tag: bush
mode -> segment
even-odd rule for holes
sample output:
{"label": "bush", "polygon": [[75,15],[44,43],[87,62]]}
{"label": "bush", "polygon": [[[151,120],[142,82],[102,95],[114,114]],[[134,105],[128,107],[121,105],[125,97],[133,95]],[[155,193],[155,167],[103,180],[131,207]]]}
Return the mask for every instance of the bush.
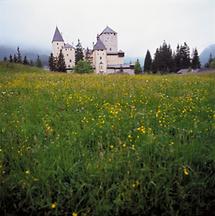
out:
{"label": "bush", "polygon": [[93,68],[89,62],[88,61],[80,60],[75,67],[75,72],[78,73],[82,74],[85,73],[93,73]]}

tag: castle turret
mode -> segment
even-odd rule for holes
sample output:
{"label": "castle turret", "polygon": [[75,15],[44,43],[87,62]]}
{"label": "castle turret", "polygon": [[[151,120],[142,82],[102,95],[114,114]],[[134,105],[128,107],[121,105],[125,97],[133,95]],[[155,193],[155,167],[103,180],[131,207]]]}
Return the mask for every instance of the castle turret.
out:
{"label": "castle turret", "polygon": [[107,50],[105,46],[99,37],[98,35],[97,37],[97,41],[93,48],[93,64],[95,68],[96,73],[100,73],[102,74],[107,72]]}
{"label": "castle turret", "polygon": [[117,32],[116,32],[109,27],[107,26],[99,36],[99,37],[105,46],[107,50],[107,53],[115,53],[119,50],[118,49]]}
{"label": "castle turret", "polygon": [[57,26],[53,37],[52,43],[53,51],[53,55],[54,57],[58,57],[61,49],[62,51],[63,49],[65,44],[64,43],[63,37],[62,36],[58,28]]}

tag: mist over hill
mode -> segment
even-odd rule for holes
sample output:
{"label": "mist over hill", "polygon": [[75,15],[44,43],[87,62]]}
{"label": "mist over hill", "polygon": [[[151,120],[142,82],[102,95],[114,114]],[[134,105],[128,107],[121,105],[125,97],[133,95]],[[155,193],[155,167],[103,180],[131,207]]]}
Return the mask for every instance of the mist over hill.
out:
{"label": "mist over hill", "polygon": [[208,61],[211,53],[212,55],[212,57],[215,58],[215,44],[211,44],[213,45],[210,45],[203,50],[200,55],[200,57],[201,65],[204,66]]}
{"label": "mist over hill", "polygon": [[[20,51],[23,59],[25,55],[29,61],[30,60],[36,61],[38,54],[41,60],[43,65],[46,66],[48,65],[48,61],[49,55],[51,51],[46,50],[32,49],[28,49],[24,48],[23,50],[20,46]],[[3,60],[4,57],[10,58],[9,57],[11,54],[12,56],[17,53],[17,47],[7,46],[0,45],[0,60]]]}

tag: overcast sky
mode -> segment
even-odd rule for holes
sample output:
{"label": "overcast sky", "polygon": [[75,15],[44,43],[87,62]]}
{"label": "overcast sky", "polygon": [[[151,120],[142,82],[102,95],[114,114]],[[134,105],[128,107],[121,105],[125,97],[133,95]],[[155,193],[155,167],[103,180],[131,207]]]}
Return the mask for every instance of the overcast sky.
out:
{"label": "overcast sky", "polygon": [[66,42],[77,44],[77,39],[80,38],[82,45],[92,47],[92,42],[95,41],[97,33],[99,33],[108,25],[114,30],[118,32],[119,49],[125,51],[127,56],[144,56],[148,48],[153,55],[156,48],[165,40],[175,49],[177,43],[183,43],[185,40],[191,48],[197,47],[200,51],[210,44],[215,44],[215,0],[0,0],[0,45],[13,45],[17,46],[47,49],[51,49],[51,41],[57,24]]}

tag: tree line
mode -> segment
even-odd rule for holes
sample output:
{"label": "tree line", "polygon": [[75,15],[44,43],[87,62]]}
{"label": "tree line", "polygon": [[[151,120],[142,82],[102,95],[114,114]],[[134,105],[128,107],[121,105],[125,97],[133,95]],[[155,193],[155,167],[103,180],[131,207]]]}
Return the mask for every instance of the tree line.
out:
{"label": "tree line", "polygon": [[[83,48],[79,39],[78,38],[78,42],[76,46],[75,53],[75,68],[73,68],[75,72],[80,73],[88,73],[93,72],[93,69],[88,59],[84,60]],[[49,67],[50,71],[66,72],[66,65],[64,57],[62,50],[61,49],[58,57],[54,57],[52,52],[50,55],[49,58]]]}
{"label": "tree line", "polygon": [[43,67],[42,63],[38,54],[37,58],[35,62],[33,60],[29,60],[26,55],[25,57],[24,55],[24,58],[22,58],[22,55],[19,47],[17,47],[17,53],[13,54],[14,55],[10,54],[11,55],[7,58],[8,57],[4,57],[4,59],[3,59],[5,62],[16,63],[25,65],[34,66],[41,68]]}
{"label": "tree line", "polygon": [[171,46],[166,44],[166,42],[164,42],[160,48],[156,49],[156,51],[154,55],[154,59],[152,60],[150,65],[149,58],[150,60],[150,54],[148,50],[148,56],[146,56],[146,64],[143,71],[147,71],[151,70],[154,74],[158,72],[163,73],[176,72],[182,69],[193,68],[191,69],[196,69],[201,67],[200,61],[197,49],[195,48],[193,51],[192,58],[190,54],[190,49],[186,42],[185,41],[183,45],[178,45],[176,51],[174,52],[172,51]]}
{"label": "tree line", "polygon": [[[160,74],[168,73],[172,73],[180,71],[182,69],[197,69],[201,67],[201,65],[197,48],[193,49],[192,55],[190,49],[186,42],[185,42],[181,45],[177,45],[177,47],[175,51],[172,50],[171,46],[164,41],[162,45],[158,48],[157,48],[153,59],[150,52],[148,49],[145,58],[143,70],[144,72],[153,73],[162,73]],[[141,67],[139,63],[139,61],[138,60],[135,64],[135,73],[142,73]]]}

